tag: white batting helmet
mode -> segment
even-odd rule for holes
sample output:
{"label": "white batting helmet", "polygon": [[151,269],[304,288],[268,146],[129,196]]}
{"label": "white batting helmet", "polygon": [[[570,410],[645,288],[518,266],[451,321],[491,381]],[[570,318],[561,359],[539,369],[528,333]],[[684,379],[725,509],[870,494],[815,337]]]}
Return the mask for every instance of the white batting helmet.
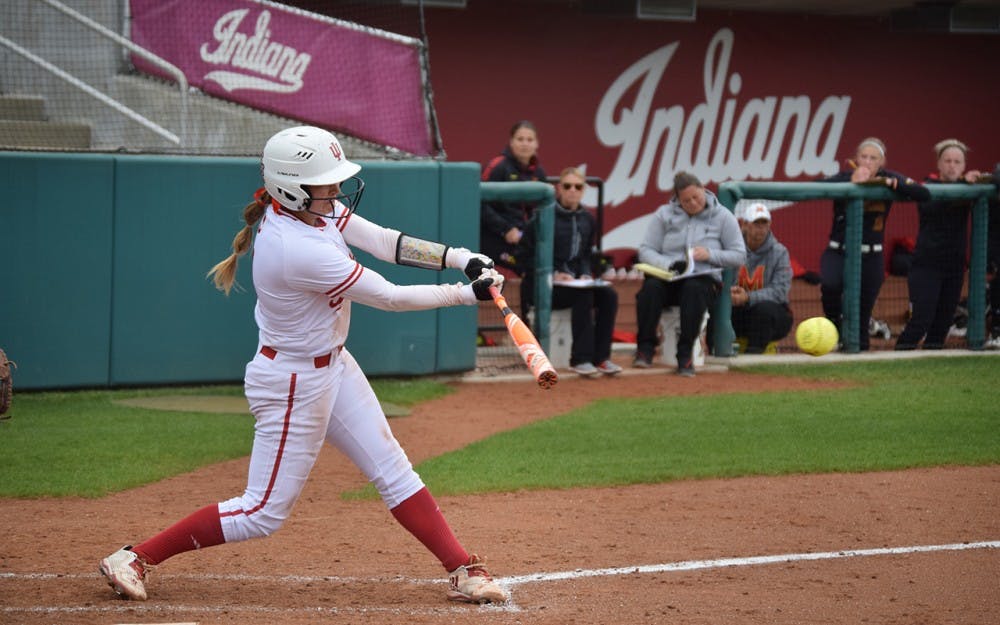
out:
{"label": "white batting helmet", "polygon": [[[311,198],[304,186],[337,184],[354,177],[362,168],[347,159],[338,140],[332,133],[317,127],[301,126],[280,131],[269,139],[264,148],[261,161],[262,176],[268,194],[286,208],[296,211],[308,209]],[[353,202],[346,196],[337,198],[347,200],[348,210],[353,210],[358,202],[363,184],[358,178],[358,190],[353,193]]]}

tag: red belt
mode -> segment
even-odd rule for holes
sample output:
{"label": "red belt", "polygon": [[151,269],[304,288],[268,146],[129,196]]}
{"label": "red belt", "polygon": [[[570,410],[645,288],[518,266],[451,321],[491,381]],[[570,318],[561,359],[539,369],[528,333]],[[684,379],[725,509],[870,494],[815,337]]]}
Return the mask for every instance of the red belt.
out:
{"label": "red belt", "polygon": [[[326,367],[330,365],[332,357],[332,352],[325,355],[318,356],[313,359],[314,367],[318,369]],[[260,353],[268,359],[274,360],[278,353],[275,349],[269,346],[261,346]]]}

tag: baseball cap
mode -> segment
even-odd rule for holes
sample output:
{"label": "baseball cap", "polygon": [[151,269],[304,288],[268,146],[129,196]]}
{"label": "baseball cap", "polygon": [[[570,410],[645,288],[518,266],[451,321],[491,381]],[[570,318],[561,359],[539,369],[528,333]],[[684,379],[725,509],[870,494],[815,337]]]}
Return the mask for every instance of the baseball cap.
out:
{"label": "baseball cap", "polygon": [[769,222],[771,221],[771,215],[769,210],[763,203],[754,203],[747,207],[744,211],[743,217],[746,222],[754,222],[758,220],[763,219]]}

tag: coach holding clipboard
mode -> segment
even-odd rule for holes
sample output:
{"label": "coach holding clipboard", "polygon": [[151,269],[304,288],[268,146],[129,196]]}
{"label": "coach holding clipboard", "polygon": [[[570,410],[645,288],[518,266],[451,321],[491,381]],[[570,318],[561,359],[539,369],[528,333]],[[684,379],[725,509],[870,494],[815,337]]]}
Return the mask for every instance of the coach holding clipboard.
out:
{"label": "coach holding clipboard", "polygon": [[[657,326],[663,308],[676,305],[680,313],[680,335],[677,342],[677,373],[688,378],[695,374],[692,356],[694,341],[698,338],[704,314],[714,303],[721,289],[722,269],[739,267],[745,262],[746,249],[737,219],[692,173],[679,172],[674,176],[673,199],[655,210],[638,251],[639,269],[645,265],[652,266],[636,296],[637,326],[637,348],[632,367],[649,368],[657,345]],[[656,269],[667,271],[669,278],[655,277]]]}

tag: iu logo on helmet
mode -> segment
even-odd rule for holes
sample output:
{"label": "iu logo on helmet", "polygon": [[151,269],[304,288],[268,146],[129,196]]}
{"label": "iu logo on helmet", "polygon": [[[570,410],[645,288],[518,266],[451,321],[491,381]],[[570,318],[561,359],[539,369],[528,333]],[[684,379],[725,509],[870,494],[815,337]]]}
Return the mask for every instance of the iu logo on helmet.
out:
{"label": "iu logo on helmet", "polygon": [[334,157],[338,160],[340,160],[342,156],[342,151],[340,145],[335,142],[330,144],[330,149]]}

